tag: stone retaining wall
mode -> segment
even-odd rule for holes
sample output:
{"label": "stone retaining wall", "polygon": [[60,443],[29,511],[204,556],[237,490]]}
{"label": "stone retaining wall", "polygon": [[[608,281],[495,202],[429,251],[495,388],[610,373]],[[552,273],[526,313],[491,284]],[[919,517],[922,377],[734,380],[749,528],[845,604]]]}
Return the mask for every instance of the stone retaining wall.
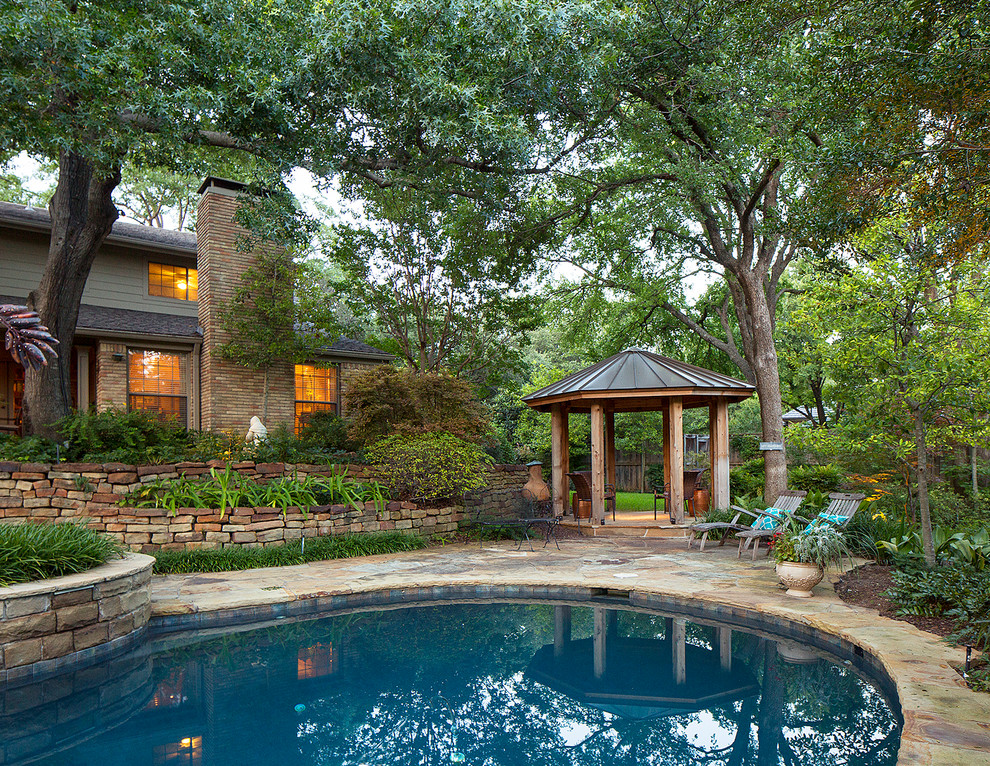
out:
{"label": "stone retaining wall", "polygon": [[110,650],[128,644],[146,625],[151,613],[150,584],[153,561],[151,557],[133,553],[123,558],[82,573],[0,588],[0,684],[53,671],[68,663],[105,656]]}
{"label": "stone retaining wall", "polygon": [[[224,469],[227,465],[219,460],[208,463],[182,463],[170,465],[140,466],[121,464],[41,464],[0,462],[0,518],[8,522],[86,520],[90,527],[116,536],[133,550],[149,553],[161,549],[268,545],[320,535],[393,530],[426,534],[454,532],[460,520],[483,511],[486,515],[518,513],[518,499],[527,476],[525,466],[495,466],[484,489],[469,498],[467,512],[463,507],[421,508],[411,503],[390,502],[382,511],[369,502],[361,508],[340,505],[288,510],[286,514],[272,508],[233,508],[222,516],[217,509],[179,508],[173,516],[163,509],[126,507],[119,504],[131,492],[157,480],[208,475],[211,468]],[[238,473],[262,481],[284,476],[328,475],[342,467],[247,462],[231,464]],[[344,465],[350,479],[375,479],[373,466]]]}

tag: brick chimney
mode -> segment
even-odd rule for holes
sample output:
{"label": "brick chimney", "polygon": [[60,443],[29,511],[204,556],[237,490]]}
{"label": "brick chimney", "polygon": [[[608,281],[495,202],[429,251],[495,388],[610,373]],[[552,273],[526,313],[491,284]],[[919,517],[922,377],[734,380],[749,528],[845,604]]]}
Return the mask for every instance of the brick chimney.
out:
{"label": "brick chimney", "polygon": [[[243,183],[208,176],[201,186],[196,227],[198,267],[198,320],[203,332],[200,399],[201,428],[205,430],[234,431],[243,436],[248,430],[250,418],[255,415],[263,418],[264,371],[255,370],[221,359],[216,351],[231,339],[220,325],[219,316],[222,309],[230,303],[241,283],[241,274],[256,261],[251,253],[238,250],[238,240],[248,233],[234,218],[246,187]],[[294,417],[295,384],[293,366],[287,363],[284,368],[272,370],[269,377],[268,427],[283,423],[291,427]]]}

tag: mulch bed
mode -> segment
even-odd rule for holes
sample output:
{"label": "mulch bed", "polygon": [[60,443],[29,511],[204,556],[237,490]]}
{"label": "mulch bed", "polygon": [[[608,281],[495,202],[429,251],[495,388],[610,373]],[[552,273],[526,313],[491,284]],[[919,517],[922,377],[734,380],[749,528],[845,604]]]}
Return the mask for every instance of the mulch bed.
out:
{"label": "mulch bed", "polygon": [[939,617],[898,616],[892,604],[882,593],[892,587],[892,567],[878,564],[866,564],[848,572],[841,577],[835,587],[835,591],[844,602],[878,611],[881,616],[908,622],[925,631],[944,637],[953,632],[951,620]]}

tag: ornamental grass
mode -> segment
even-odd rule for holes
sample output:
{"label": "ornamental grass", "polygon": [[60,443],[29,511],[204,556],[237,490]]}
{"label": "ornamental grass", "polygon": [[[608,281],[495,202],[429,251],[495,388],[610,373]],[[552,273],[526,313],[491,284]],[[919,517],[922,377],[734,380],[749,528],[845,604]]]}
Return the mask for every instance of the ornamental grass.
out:
{"label": "ornamental grass", "polygon": [[86,571],[123,555],[123,547],[119,542],[108,536],[76,523],[43,524],[30,523],[0,524],[0,587]]}

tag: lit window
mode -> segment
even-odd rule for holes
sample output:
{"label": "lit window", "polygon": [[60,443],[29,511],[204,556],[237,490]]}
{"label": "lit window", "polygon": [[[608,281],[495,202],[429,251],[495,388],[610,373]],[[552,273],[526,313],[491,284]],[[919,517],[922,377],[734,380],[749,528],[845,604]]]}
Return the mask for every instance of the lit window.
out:
{"label": "lit window", "polygon": [[185,668],[176,668],[166,678],[159,682],[151,699],[145,709],[177,708],[181,706],[187,699],[183,691],[186,673]]}
{"label": "lit window", "polygon": [[337,669],[337,655],[332,643],[325,643],[319,642],[311,646],[300,648],[298,652],[297,663],[297,679],[302,680],[316,678],[334,674]]}
{"label": "lit window", "polygon": [[198,300],[198,274],[196,269],[149,262],[148,295],[186,300]]}
{"label": "lit window", "polygon": [[336,367],[319,367],[311,365],[295,365],[295,428],[297,435],[305,425],[311,415],[316,412],[338,412],[338,371]]}
{"label": "lit window", "polygon": [[155,766],[201,766],[203,758],[203,751],[202,736],[184,738],[177,742],[154,746],[154,760]]}
{"label": "lit window", "polygon": [[162,419],[175,418],[182,426],[187,424],[187,403],[185,379],[185,371],[187,355],[152,351],[129,350],[128,382],[128,407],[133,410],[145,410],[157,412]]}

